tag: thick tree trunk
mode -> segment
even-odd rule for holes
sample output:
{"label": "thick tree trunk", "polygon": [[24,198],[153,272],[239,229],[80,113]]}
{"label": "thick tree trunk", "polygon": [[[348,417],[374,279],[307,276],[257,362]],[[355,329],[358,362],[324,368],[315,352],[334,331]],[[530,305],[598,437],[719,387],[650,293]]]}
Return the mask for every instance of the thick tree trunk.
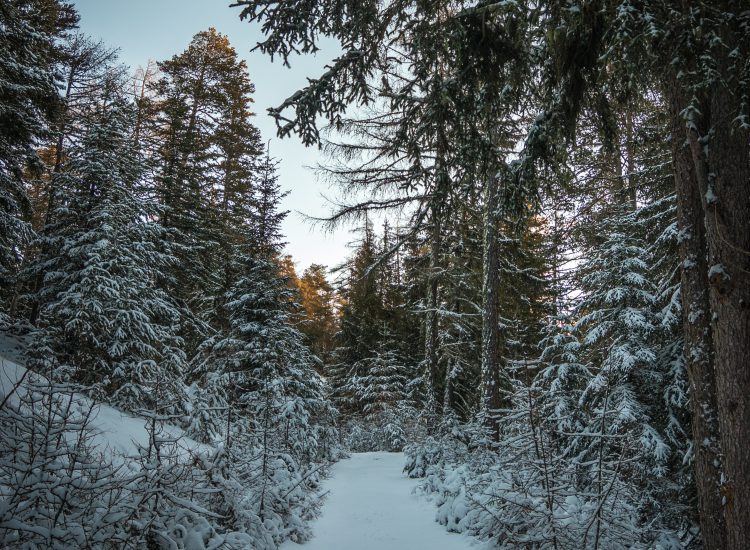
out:
{"label": "thick tree trunk", "polygon": [[700,189],[697,178],[706,176],[705,166],[697,166],[687,142],[687,126],[680,113],[687,104],[674,81],[671,89],[672,149],[677,200],[677,215],[680,234],[681,290],[683,315],[684,351],[691,394],[692,416],[692,433],[695,451],[694,472],[698,498],[698,506],[704,549],[719,550],[726,547],[726,530],[722,508],[721,483],[721,456],[719,445],[713,346],[710,321],[708,270],[706,253],[707,248]]}
{"label": "thick tree trunk", "polygon": [[[750,133],[735,122],[741,98],[733,94],[730,83],[713,86],[710,106],[711,124],[708,145],[708,178],[702,188],[708,249],[710,298],[715,356],[718,412],[726,481],[723,487],[728,538],[727,548],[737,550],[750,548]],[[730,36],[723,36],[724,43],[731,46],[734,42]]]}
{"label": "thick tree trunk", "polygon": [[442,248],[443,222],[450,183],[449,172],[445,160],[449,145],[444,131],[439,129],[436,142],[435,181],[435,187],[431,201],[430,265],[428,283],[428,314],[425,337],[425,359],[429,382],[427,401],[427,408],[433,420],[442,416],[443,410],[443,390],[444,376],[441,370],[438,347],[439,343],[439,281],[442,270]]}

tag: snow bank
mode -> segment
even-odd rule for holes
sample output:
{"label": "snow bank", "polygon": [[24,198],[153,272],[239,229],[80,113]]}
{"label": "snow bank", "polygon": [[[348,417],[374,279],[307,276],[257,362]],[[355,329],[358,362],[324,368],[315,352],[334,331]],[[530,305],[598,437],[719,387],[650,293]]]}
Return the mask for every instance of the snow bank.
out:
{"label": "snow bank", "polygon": [[[102,404],[94,403],[85,396],[77,395],[79,408],[86,409],[92,408],[91,421],[89,425],[93,443],[103,452],[119,463],[137,454],[139,448],[148,447],[149,435],[146,425],[146,419],[129,415],[115,408]],[[21,380],[28,381],[32,377],[43,379],[37,375],[29,372],[22,366],[25,343],[22,339],[5,334],[0,333],[0,392],[4,398]],[[190,438],[178,427],[167,425],[161,428],[161,436],[177,441],[185,457],[197,452],[208,453],[215,451],[212,447],[197,442]]]}
{"label": "snow bank", "polygon": [[0,547],[98,548],[103,547],[132,548],[150,547],[168,550],[202,550],[210,548],[273,550],[286,539],[302,541],[310,536],[309,520],[313,519],[321,501],[316,489],[328,463],[301,463],[288,452],[278,452],[258,444],[252,432],[237,435],[245,438],[229,447],[204,445],[186,436],[182,430],[157,417],[136,417],[77,393],[72,385],[54,383],[23,367],[25,343],[7,335],[0,335]]}

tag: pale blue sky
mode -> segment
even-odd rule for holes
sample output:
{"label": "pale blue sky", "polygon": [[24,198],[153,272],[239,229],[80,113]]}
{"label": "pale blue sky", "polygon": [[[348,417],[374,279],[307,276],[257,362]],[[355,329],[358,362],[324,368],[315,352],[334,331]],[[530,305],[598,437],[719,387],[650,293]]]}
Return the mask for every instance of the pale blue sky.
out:
{"label": "pale blue sky", "polygon": [[284,225],[288,251],[297,261],[300,272],[311,263],[321,263],[331,267],[342,261],[348,252],[345,244],[351,239],[347,230],[339,230],[333,235],[323,233],[319,228],[312,228],[296,211],[315,216],[327,214],[329,208],[320,194],[335,195],[335,191],[316,181],[315,174],[304,166],[314,166],[320,159],[317,148],[304,148],[296,137],[278,140],[274,121],[266,114],[267,107],[275,107],[306,82],[305,77],[316,77],[337,52],[336,44],[331,42],[316,56],[299,57],[291,62],[291,69],[287,68],[277,59],[274,63],[258,52],[250,52],[260,37],[259,27],[239,20],[239,8],[229,8],[230,0],[73,0],[81,16],[80,30],[95,38],[101,38],[107,45],[119,48],[122,61],[131,67],[144,66],[149,59],[162,60],[182,51],[197,32],[212,27],[227,35],[240,56],[247,60],[251,79],[255,84],[255,123],[260,129],[265,140],[272,138],[271,153],[280,160],[280,184],[290,192],[282,207],[291,211]]}

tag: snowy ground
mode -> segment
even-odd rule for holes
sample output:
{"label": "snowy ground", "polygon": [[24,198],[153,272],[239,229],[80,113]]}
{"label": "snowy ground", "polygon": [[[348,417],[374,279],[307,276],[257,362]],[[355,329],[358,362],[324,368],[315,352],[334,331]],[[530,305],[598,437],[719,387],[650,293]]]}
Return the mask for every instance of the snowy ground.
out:
{"label": "snowy ground", "polygon": [[[139,446],[143,447],[148,445],[149,436],[145,419],[129,415],[115,408],[102,404],[95,404],[85,397],[79,396],[81,405],[85,408],[94,407],[91,424],[93,442],[117,463],[136,454]],[[13,336],[0,332],[0,399],[13,390],[16,383],[23,378],[26,371],[23,365],[24,342]],[[183,434],[182,430],[174,426],[165,426],[161,435],[179,440],[178,445],[187,455],[189,451],[208,450],[206,446],[196,442]]]}
{"label": "snowy ground", "polygon": [[404,454],[398,453],[353,453],[350,459],[340,461],[332,468],[331,477],[326,483],[324,490],[329,491],[320,519],[313,524],[314,539],[302,545],[288,542],[281,549],[288,550],[462,550],[471,548],[477,550],[468,537],[447,532],[444,527],[435,522],[435,508],[427,499],[411,494],[416,482],[407,478],[401,473],[404,462]]}
{"label": "snowy ground", "polygon": [[[481,550],[468,537],[447,532],[444,527],[435,522],[435,506],[426,499],[412,493],[416,483],[402,475],[404,460],[403,453],[358,453],[334,465],[323,490],[327,493],[322,515],[313,525],[314,539],[300,546],[289,541],[281,548],[285,550]],[[144,419],[128,415],[114,408],[99,404],[93,404],[96,410],[92,424],[94,439],[101,449],[108,448],[110,455],[117,463],[136,453],[137,444],[146,445],[148,438]],[[0,397],[12,389],[15,384],[25,373],[23,362],[24,344],[11,336],[0,332]],[[184,436],[180,440],[186,450],[204,447]],[[183,436],[180,429],[169,425],[165,430],[175,437]],[[82,404],[91,403],[86,397],[78,396]]]}

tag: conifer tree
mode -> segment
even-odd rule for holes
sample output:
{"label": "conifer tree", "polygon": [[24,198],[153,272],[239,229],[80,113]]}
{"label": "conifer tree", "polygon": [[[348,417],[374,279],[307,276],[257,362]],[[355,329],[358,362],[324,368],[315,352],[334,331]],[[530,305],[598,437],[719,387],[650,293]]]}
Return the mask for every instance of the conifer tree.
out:
{"label": "conifer tree", "polygon": [[300,303],[303,312],[297,327],[305,334],[310,344],[312,352],[322,360],[324,364],[328,363],[333,349],[333,342],[337,328],[336,300],[332,286],[326,278],[326,267],[318,264],[311,264],[304,272],[299,281]]}
{"label": "conifer tree", "polygon": [[140,172],[140,159],[129,143],[133,113],[120,95],[120,90],[114,88],[102,98],[98,119],[91,124],[79,143],[70,148],[64,167],[54,176],[63,201],[56,206],[55,223],[44,238],[44,250],[56,252],[41,258],[41,267],[47,274],[38,300],[42,305],[34,354],[40,367],[54,376],[79,383],[100,397],[105,396],[131,411],[152,405],[151,385],[156,376],[169,381],[169,399],[177,415],[184,411],[183,374],[185,359],[181,341],[175,335],[179,315],[169,297],[154,285],[161,277],[160,270],[170,267],[174,259],[162,245],[167,233],[153,220],[157,210],[137,194]]}
{"label": "conifer tree", "polygon": [[[30,194],[33,199],[35,229],[45,237],[56,223],[57,201],[62,200],[61,191],[57,188],[58,176],[63,169],[70,148],[78,145],[89,128],[97,122],[100,104],[114,81],[122,77],[124,68],[117,66],[116,51],[105,47],[102,42],[97,42],[77,32],[69,37],[62,45],[56,68],[62,75],[60,108],[54,117],[50,142],[41,152],[47,169],[30,183]],[[44,284],[45,272],[37,261],[30,293],[32,300],[29,316],[30,322],[35,323],[42,303],[36,300]],[[48,255],[50,251],[44,249],[43,241],[40,255]]]}
{"label": "conifer tree", "polygon": [[217,322],[222,316],[220,295],[232,285],[234,275],[228,268],[232,246],[248,239],[247,228],[257,207],[254,195],[261,146],[259,131],[251,124],[251,106],[254,87],[249,79],[245,62],[240,60],[226,37],[213,29],[195,34],[186,51],[158,64],[161,78],[152,84],[154,105],[147,108],[156,114],[149,123],[156,128],[154,159],[154,184],[163,206],[161,221],[164,226],[175,230],[178,236],[180,262],[173,271],[171,289],[196,317],[191,322],[188,346],[196,345],[205,329],[199,320]]}
{"label": "conifer tree", "polygon": [[3,30],[0,36],[0,100],[2,119],[0,126],[0,288],[0,315],[8,311],[15,314],[21,290],[18,276],[28,253],[27,246],[32,236],[30,224],[32,215],[24,179],[24,171],[33,175],[42,172],[42,164],[35,150],[49,134],[51,122],[59,112],[61,105],[55,83],[54,65],[60,55],[59,40],[64,33],[76,24],[78,18],[70,4],[53,0],[25,0],[4,2],[0,8],[0,24]]}
{"label": "conifer tree", "polygon": [[257,254],[264,257],[275,257],[279,255],[284,244],[281,225],[289,212],[280,208],[281,202],[290,192],[282,190],[278,180],[278,162],[270,154],[270,147],[267,147],[266,152],[259,164],[253,190],[253,207],[250,220],[250,240],[254,245]]}
{"label": "conifer tree", "polygon": [[354,374],[353,367],[359,361],[368,357],[378,346],[379,323],[383,316],[382,304],[377,288],[377,276],[374,268],[377,256],[375,237],[371,224],[367,222],[364,227],[361,242],[348,266],[346,285],[341,291],[342,305],[340,328],[336,338],[336,348],[334,354],[334,363],[330,366],[333,398],[358,410],[362,409],[347,389],[348,382]]}
{"label": "conifer tree", "polygon": [[365,431],[369,432],[370,448],[384,449],[392,451],[401,450],[407,442],[406,424],[411,421],[414,413],[409,393],[409,382],[414,373],[398,354],[393,336],[384,323],[379,335],[380,339],[379,348],[369,356],[352,365],[346,385],[343,389],[343,393],[350,396],[356,407],[360,409],[365,423]]}

